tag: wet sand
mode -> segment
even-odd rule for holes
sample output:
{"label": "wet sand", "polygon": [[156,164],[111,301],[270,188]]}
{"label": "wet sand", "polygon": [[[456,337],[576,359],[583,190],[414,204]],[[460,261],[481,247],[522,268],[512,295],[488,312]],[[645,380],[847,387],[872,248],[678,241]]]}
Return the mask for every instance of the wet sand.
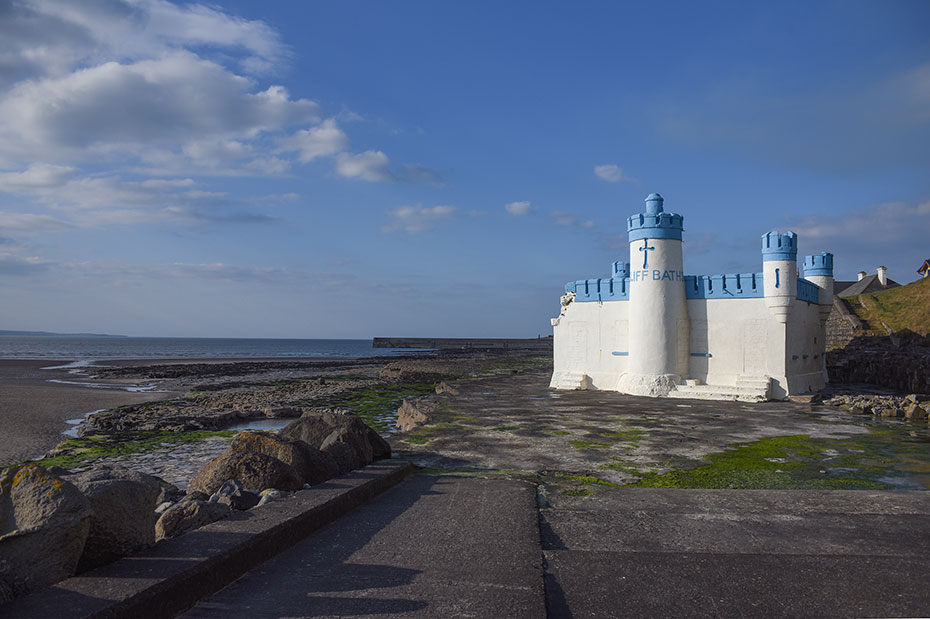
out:
{"label": "wet sand", "polygon": [[[45,370],[40,368],[64,365],[69,361],[51,360],[0,360],[0,467],[40,457],[65,438],[61,433],[72,427],[65,421],[83,417],[86,413],[122,405],[163,399],[175,396],[176,392],[133,392],[112,388],[97,388],[50,382],[50,379],[92,383],[84,377],[69,374],[67,369]],[[125,381],[112,381],[104,381],[110,385]]]}

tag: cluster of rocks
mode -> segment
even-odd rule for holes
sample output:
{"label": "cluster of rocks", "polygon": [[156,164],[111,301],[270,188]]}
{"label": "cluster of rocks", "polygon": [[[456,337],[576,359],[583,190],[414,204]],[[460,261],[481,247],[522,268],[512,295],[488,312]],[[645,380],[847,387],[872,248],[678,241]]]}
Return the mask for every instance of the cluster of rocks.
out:
{"label": "cluster of rocks", "polygon": [[219,430],[244,420],[266,418],[296,418],[314,408],[307,404],[348,391],[368,388],[379,382],[375,379],[350,379],[333,381],[318,377],[287,384],[201,394],[160,401],[120,407],[97,413],[89,417],[79,431],[80,436],[97,432],[110,433],[130,430],[153,431],[178,431]]}
{"label": "cluster of rocks", "polygon": [[407,432],[421,425],[427,424],[441,404],[441,396],[445,395],[452,396],[458,395],[458,389],[441,380],[435,387],[436,396],[425,396],[404,399],[397,412],[396,426],[400,432]]}
{"label": "cluster of rocks", "polygon": [[231,441],[226,452],[211,460],[190,481],[186,493],[161,479],[124,468],[103,465],[80,473],[28,464],[7,469],[0,474],[0,604],[35,589],[94,568],[165,539],[224,518],[239,510],[249,510],[296,491],[305,489],[392,455],[389,444],[352,412],[339,409],[321,409],[309,411],[277,433],[242,432]]}
{"label": "cluster of rocks", "polygon": [[835,395],[822,401],[823,405],[833,406],[852,413],[894,418],[899,417],[914,421],[927,421],[930,414],[930,395],[911,394],[906,396],[886,394],[873,395],[861,394],[850,394],[848,395]]}
{"label": "cluster of rocks", "polygon": [[102,378],[106,379],[121,378],[167,379],[242,376],[273,371],[291,371],[304,372],[356,365],[354,361],[250,361],[199,363],[153,364],[140,367],[135,365],[94,367],[94,378]]}

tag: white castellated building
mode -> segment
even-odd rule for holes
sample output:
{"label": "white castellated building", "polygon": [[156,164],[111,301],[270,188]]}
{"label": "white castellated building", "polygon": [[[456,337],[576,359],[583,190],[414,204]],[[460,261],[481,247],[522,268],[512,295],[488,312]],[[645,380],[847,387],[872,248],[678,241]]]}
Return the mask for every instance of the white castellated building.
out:
{"label": "white castellated building", "polygon": [[646,198],[646,212],[628,218],[630,260],[614,262],[610,278],[581,280],[567,283],[560,316],[554,319],[554,371],[550,386],[559,389],[607,389],[635,395],[712,399],[766,400],[819,391],[825,385],[825,324],[833,302],[833,255],[826,252],[804,258],[804,278],[799,278],[796,234],[771,232],[762,236],[762,272],[718,275],[684,275],[682,252],[683,216],[663,211],[663,198],[655,192]]}

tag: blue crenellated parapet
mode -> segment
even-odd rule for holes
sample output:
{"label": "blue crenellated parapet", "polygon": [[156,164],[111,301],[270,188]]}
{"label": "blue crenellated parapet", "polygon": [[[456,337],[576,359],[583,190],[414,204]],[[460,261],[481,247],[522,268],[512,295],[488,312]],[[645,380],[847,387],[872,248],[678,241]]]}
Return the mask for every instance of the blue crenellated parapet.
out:
{"label": "blue crenellated parapet", "polygon": [[611,277],[615,279],[622,279],[629,278],[630,274],[630,263],[627,261],[621,261],[612,262],[611,273]]}
{"label": "blue crenellated parapet", "polygon": [[819,303],[820,293],[821,288],[812,282],[799,278],[797,281],[797,293],[796,298],[799,300],[817,304]]}
{"label": "blue crenellated parapet", "polygon": [[833,277],[834,268],[833,263],[833,254],[827,252],[823,252],[819,255],[809,255],[804,257],[803,266],[803,272],[805,277]]}
{"label": "blue crenellated parapet", "polygon": [[763,273],[741,273],[739,274],[728,274],[685,276],[685,291],[687,299],[723,299],[746,298],[760,298],[764,296]]}
{"label": "blue crenellated parapet", "polygon": [[634,215],[628,218],[628,230],[630,242],[647,238],[652,239],[672,239],[681,240],[683,229],[683,216],[676,214],[664,212],[664,199],[657,193],[653,193],[646,197],[646,212]]}
{"label": "blue crenellated parapet", "polygon": [[629,278],[598,278],[568,282],[565,287],[566,292],[575,292],[575,302],[629,301]]}
{"label": "blue crenellated parapet", "polygon": [[797,257],[797,236],[794,232],[790,231],[783,234],[776,231],[772,231],[761,236],[763,261],[796,261]]}

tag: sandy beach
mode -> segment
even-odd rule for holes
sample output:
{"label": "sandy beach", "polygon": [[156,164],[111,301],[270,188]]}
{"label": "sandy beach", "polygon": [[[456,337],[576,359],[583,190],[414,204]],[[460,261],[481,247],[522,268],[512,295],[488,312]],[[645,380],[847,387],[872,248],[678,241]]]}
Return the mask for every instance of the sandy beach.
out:
{"label": "sandy beach", "polygon": [[[67,369],[48,370],[43,368],[65,365],[69,361],[8,359],[0,361],[0,429],[0,467],[39,457],[65,438],[62,433],[72,427],[67,421],[83,417],[86,413],[102,409],[172,397],[175,392],[133,392],[118,388],[91,387],[49,381],[95,382],[69,373]],[[96,381],[107,384],[120,384],[121,380]]]}

